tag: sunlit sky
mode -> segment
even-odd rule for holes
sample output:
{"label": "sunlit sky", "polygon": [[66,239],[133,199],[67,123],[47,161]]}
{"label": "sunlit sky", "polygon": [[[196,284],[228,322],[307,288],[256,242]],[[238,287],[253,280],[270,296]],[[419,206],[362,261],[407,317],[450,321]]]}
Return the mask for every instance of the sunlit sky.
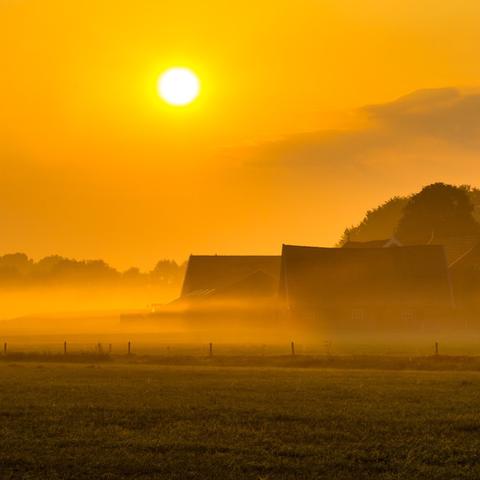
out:
{"label": "sunlit sky", "polygon": [[[470,173],[479,155],[479,87],[480,3],[476,0],[370,0],[226,1],[90,0],[0,0],[0,252],[24,251],[35,257],[55,253],[78,258],[102,258],[121,269],[133,265],[148,269],[160,258],[185,259],[189,253],[279,253],[281,242],[333,246],[345,227],[359,221],[366,210],[395,194],[409,193],[432,181],[480,184],[480,180]],[[180,109],[166,104],[157,96],[157,77],[171,66],[185,66],[197,72],[202,84],[201,96],[189,106]]]}

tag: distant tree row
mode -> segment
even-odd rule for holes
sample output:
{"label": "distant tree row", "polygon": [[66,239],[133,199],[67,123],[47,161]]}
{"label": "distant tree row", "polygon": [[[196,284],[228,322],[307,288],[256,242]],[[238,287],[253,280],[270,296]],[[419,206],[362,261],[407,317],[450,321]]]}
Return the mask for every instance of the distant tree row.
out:
{"label": "distant tree row", "polygon": [[369,210],[360,224],[346,229],[339,243],[341,245],[348,241],[366,241],[390,238],[393,234],[403,243],[427,243],[434,235],[437,239],[442,237],[472,235],[480,235],[480,190],[466,185],[457,186],[440,183],[435,183],[425,187],[419,192],[407,197],[394,197],[373,210]]}
{"label": "distant tree row", "polygon": [[102,260],[76,260],[55,255],[46,257],[36,262],[23,253],[16,253],[0,256],[0,284],[20,286],[46,284],[57,284],[62,285],[88,283],[98,283],[151,284],[166,286],[177,286],[181,284],[184,275],[185,263],[179,264],[171,260],[160,260],[151,272],[142,272],[137,268],[131,268],[124,272],[118,271]]}

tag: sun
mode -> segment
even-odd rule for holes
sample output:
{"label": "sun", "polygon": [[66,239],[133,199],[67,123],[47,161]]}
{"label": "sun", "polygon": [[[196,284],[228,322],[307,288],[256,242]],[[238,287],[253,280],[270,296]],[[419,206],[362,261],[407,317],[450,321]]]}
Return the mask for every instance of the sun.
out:
{"label": "sun", "polygon": [[175,106],[183,106],[188,104],[195,100],[198,96],[200,91],[200,83],[198,78],[192,70],[182,67],[175,67],[167,70],[158,78],[158,92],[161,98],[168,103]]}

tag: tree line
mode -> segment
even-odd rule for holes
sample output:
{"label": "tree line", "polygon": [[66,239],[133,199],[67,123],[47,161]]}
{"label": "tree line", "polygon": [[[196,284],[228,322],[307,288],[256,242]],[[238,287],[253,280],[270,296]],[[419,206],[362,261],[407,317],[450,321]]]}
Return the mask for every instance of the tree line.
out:
{"label": "tree line", "polygon": [[362,221],[357,225],[346,229],[339,242],[340,246],[349,241],[367,241],[385,239],[394,236],[404,244],[424,244],[433,238],[437,239],[456,236],[480,236],[480,190],[467,185],[456,186],[439,182],[424,187],[420,192],[407,196],[397,196],[390,199],[378,207],[368,211]]}
{"label": "tree line", "polygon": [[179,264],[172,260],[160,260],[150,272],[142,272],[135,267],[122,272],[112,267],[102,260],[79,260],[67,258],[57,255],[48,256],[37,261],[30,258],[24,253],[15,253],[0,256],[0,284],[16,286],[57,285],[103,283],[132,285],[153,284],[161,286],[178,286],[182,283],[186,263]]}

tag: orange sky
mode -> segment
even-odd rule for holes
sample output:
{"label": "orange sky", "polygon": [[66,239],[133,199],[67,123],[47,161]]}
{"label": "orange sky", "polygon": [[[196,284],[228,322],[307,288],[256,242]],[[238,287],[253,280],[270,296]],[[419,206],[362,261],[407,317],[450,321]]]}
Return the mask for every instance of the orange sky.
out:
{"label": "orange sky", "polygon": [[[477,87],[479,83],[480,3],[475,0],[353,0],[243,1],[235,5],[225,1],[91,0],[0,0],[0,229],[0,252],[23,251],[36,257],[53,253],[84,258],[103,258],[121,269],[133,264],[148,269],[161,257],[184,259],[190,253],[279,253],[281,242],[333,245],[345,227],[360,220],[364,211],[394,194],[408,193],[429,182],[439,180],[480,184],[471,172],[479,152]],[[157,75],[171,65],[186,65],[200,74],[203,90],[198,102],[182,110],[165,106],[155,93]],[[398,98],[421,89],[431,89],[395,103]],[[456,86],[459,90],[437,90]]]}

